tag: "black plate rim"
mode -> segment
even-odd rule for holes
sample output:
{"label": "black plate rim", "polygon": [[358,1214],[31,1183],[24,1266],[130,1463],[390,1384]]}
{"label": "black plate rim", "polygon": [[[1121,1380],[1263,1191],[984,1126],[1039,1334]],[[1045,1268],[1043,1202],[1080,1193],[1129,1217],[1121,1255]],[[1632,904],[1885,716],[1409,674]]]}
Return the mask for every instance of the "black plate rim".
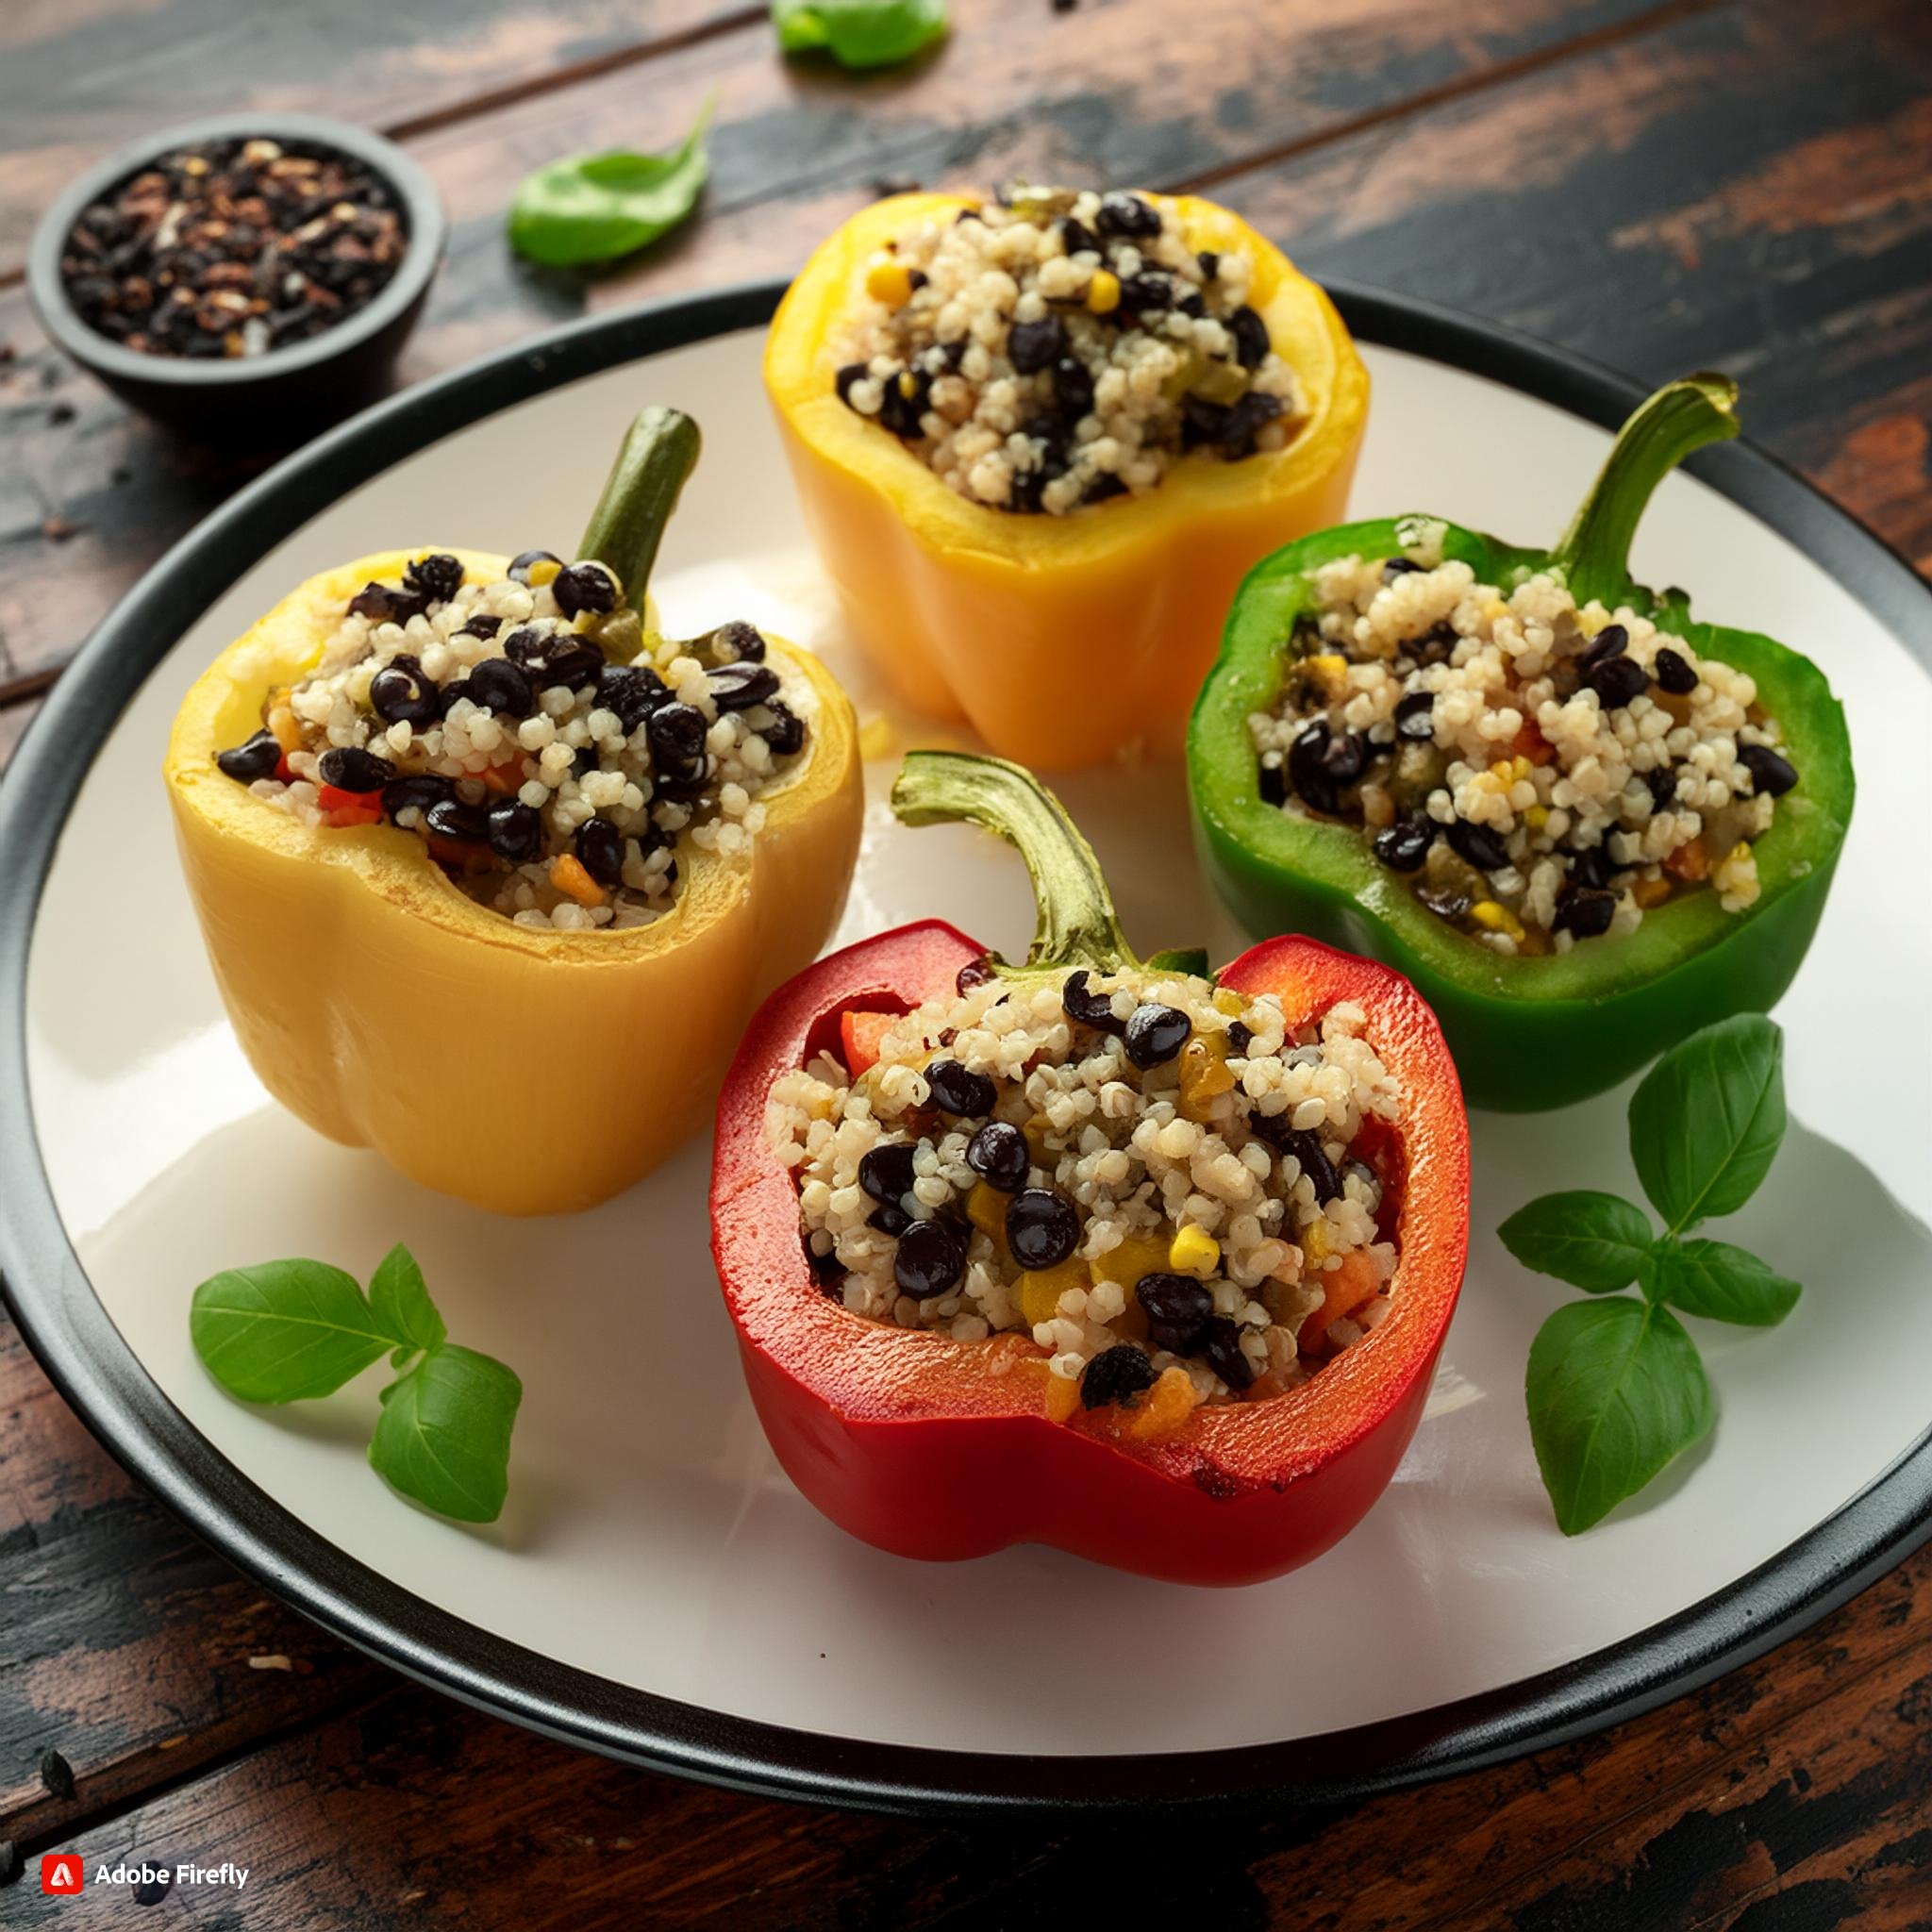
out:
{"label": "black plate rim", "polygon": [[[68,1243],[38,1151],[27,1088],[24,985],[35,914],[60,827],[98,747],[147,674],[236,573],[368,475],[488,414],[588,374],[768,320],[785,285],[767,280],[579,322],[422,385],[371,409],[283,461],[199,525],[136,584],[62,676],[0,786],[0,1293],[54,1385],[115,1458],[220,1554],[327,1630],[427,1686],[557,1740],[640,1766],[768,1795],[907,1813],[1096,1812],[1206,1804],[1342,1803],[1575,1740],[1693,1690],[1799,1632],[1873,1581],[1932,1536],[1932,1429],[1833,1515],[1729,1587],[1615,1645],[1492,1691],[1310,1739],[1202,1751],[1094,1757],[980,1754],[849,1740],[731,1716],[619,1685],[509,1642],[417,1597],[333,1547],[224,1458],[148,1377],[93,1292]],[[1491,378],[1604,427],[1614,425],[1643,392],[1628,379],[1507,327],[1411,298],[1336,281],[1329,288],[1357,337]],[[1932,589],[1878,539],[1793,473],[1747,443],[1701,451],[1690,470],[1814,558],[1932,669]]]}

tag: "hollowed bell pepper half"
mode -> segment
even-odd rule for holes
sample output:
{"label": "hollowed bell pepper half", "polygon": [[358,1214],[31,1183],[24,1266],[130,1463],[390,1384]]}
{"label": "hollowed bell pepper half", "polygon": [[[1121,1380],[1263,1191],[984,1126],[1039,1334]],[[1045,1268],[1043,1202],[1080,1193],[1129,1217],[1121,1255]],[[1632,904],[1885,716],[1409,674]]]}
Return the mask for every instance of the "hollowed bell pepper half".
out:
{"label": "hollowed bell pepper half", "polygon": [[1069,767],[1104,760],[1138,741],[1167,752],[1178,748],[1188,707],[1211,658],[1225,604],[1250,564],[1289,537],[1321,526],[1342,514],[1368,407],[1369,377],[1333,305],[1280,251],[1225,209],[1197,198],[1143,197],[1178,215],[1195,248],[1244,254],[1255,265],[1251,304],[1264,319],[1273,347],[1294,369],[1308,412],[1286,448],[1231,462],[1183,456],[1154,489],[1058,515],[1009,513],[959,496],[889,430],[849,409],[834,391],[841,340],[875,251],[923,220],[949,220],[979,200],[958,195],[909,194],[888,197],[854,216],[818,249],[789,291],[770,329],[764,374],[808,525],[855,632],[874,666],[904,703],[938,716],[964,717],[995,751],[1036,766]]}
{"label": "hollowed bell pepper half", "polygon": [[[845,695],[815,658],[768,638],[770,653],[802,682],[809,738],[795,768],[760,795],[768,814],[747,855],[679,852],[685,879],[674,908],[654,923],[623,930],[542,930],[522,925],[468,897],[441,869],[422,836],[388,823],[308,825],[220,772],[215,754],[260,729],[267,695],[309,672],[348,602],[370,579],[395,575],[417,549],[368,556],[304,581],[216,659],[187,693],[174,725],[164,771],[185,872],[225,1005],[249,1061],[270,1092],[309,1125],[337,1142],[370,1146],[410,1179],[508,1215],[577,1211],[608,1198],[659,1162],[703,1120],[744,1019],[766,991],[815,954],[837,919],[855,860],[863,802],[855,720]],[[578,555],[608,563],[641,613],[660,532],[698,451],[695,425],[672,410],[647,410],[631,429]],[[457,550],[468,582],[502,578],[507,558]]]}
{"label": "hollowed bell pepper half", "polygon": [[[1388,1318],[1298,1387],[1263,1400],[1198,1407],[1168,1440],[1139,1440],[1115,1410],[1054,1404],[1046,1354],[1024,1330],[975,1341],[863,1318],[820,1290],[808,1267],[795,1182],[765,1140],[765,1100],[774,1079],[859,1031],[850,1016],[902,1012],[951,992],[968,965],[1016,977],[1134,966],[1092,853],[1053,798],[1021,769],[993,759],[919,752],[908,758],[891,802],[909,824],[973,819],[1018,843],[1036,880],[1040,926],[1025,961],[1010,967],[948,924],[924,920],[824,958],[772,995],[748,1030],[720,1099],[712,1199],[715,1257],[755,1407],[779,1461],[804,1495],[841,1528],[877,1547],[910,1557],[958,1560],[1030,1541],[1125,1570],[1178,1582],[1228,1585],[1265,1579],[1310,1559],[1349,1531],[1382,1492],[1418,1424],[1464,1270],[1468,1202],[1467,1127],[1453,1066],[1428,1008],[1394,972],[1297,936],[1257,944],[1219,974],[1220,985],[1277,997],[1293,1024],[1351,1000],[1366,1011],[1365,1036],[1402,1087],[1385,1155],[1398,1255]],[[1147,962],[1173,971],[1179,955]]]}
{"label": "hollowed bell pepper half", "polygon": [[1647,912],[1635,932],[1588,940],[1542,957],[1500,956],[1436,916],[1374,856],[1361,826],[1264,801],[1247,717],[1274,708],[1291,667],[1288,642],[1300,617],[1319,608],[1310,573],[1341,558],[1396,558],[1427,517],[1349,524],[1291,543],[1255,567],[1232,604],[1219,658],[1201,691],[1189,730],[1190,779],[1201,860],[1224,902],[1249,932],[1304,931],[1378,958],[1406,974],[1441,1019],[1471,1105],[1516,1112],[1560,1107],[1607,1089],[1690,1033],[1734,1011],[1770,1009],[1790,983],[1820,920],[1852,809],[1855,784],[1842,708],[1811,660],[1766,636],[1691,620],[1685,591],[1654,592],[1631,580],[1626,558],[1637,523],[1661,477],[1695,447],[1737,434],[1735,383],[1705,375],[1669,384],[1632,414],[1571,528],[1552,551],[1527,550],[1454,525],[1442,525],[1441,557],[1468,561],[1479,584],[1506,587],[1526,571],[1560,574],[1579,606],[1627,607],[1692,650],[1749,675],[1800,778],[1753,848],[1762,892],[1751,907],[1727,912],[1713,889],[1684,892]]}

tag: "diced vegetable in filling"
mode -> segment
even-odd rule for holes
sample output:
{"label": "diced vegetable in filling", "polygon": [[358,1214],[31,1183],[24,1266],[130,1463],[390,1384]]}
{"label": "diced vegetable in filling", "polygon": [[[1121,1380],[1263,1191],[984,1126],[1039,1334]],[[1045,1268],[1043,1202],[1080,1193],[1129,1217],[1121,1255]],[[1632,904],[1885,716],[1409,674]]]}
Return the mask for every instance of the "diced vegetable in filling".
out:
{"label": "diced vegetable in filling", "polygon": [[1142,969],[1102,977],[1083,972],[991,976],[903,1016],[845,1015],[843,1062],[825,1057],[775,1081],[766,1112],[768,1140],[797,1178],[808,1255],[818,1281],[854,1314],[974,1341],[1016,1330],[1046,1350],[1067,1410],[1125,1405],[1140,1435],[1170,1433],[1197,1405],[1274,1396],[1296,1386],[1386,1317],[1397,1258],[1390,1161],[1398,1088],[1365,1037],[1362,1008],[1345,1002],[1292,1031],[1274,996],[1245,996],[1203,979]]}
{"label": "diced vegetable in filling", "polygon": [[610,570],[592,560],[565,565],[547,552],[527,552],[495,581],[466,582],[459,559],[446,554],[416,558],[397,581],[370,583],[349,602],[309,675],[269,694],[262,731],[216,758],[224,773],[307,824],[343,827],[389,822],[420,835],[446,874],[472,898],[525,925],[562,930],[646,925],[672,908],[679,886],[679,845],[727,856],[745,852],[765,820],[760,795],[796,758],[806,743],[810,692],[770,658],[761,634],[740,622],[683,643],[644,632]]}
{"label": "diced vegetable in filling", "polygon": [[1011,511],[1062,514],[1122,493],[1155,489],[1176,457],[1195,450],[1233,461],[1287,446],[1301,410],[1293,372],[1272,348],[1266,323],[1247,301],[1254,265],[1239,253],[1195,252],[1174,215],[1131,193],[1010,188],[1000,201],[915,226],[873,258],[835,382],[841,400],[904,440],[951,489],[978,503]]}
{"label": "diced vegetable in filling", "polygon": [[1713,889],[1726,912],[1749,908],[1761,891],[1753,843],[1771,826],[1777,798],[1800,781],[1749,676],[1690,647],[1627,608],[1579,608],[1559,580],[1533,574],[1506,592],[1421,547],[1386,560],[1347,558],[1310,572],[1320,608],[1286,642],[1288,665],[1277,710],[1250,716],[1263,799],[1284,809],[1360,824],[1382,865],[1403,877],[1427,910],[1502,955],[1562,953],[1578,941],[1633,932],[1648,911],[1685,892]]}

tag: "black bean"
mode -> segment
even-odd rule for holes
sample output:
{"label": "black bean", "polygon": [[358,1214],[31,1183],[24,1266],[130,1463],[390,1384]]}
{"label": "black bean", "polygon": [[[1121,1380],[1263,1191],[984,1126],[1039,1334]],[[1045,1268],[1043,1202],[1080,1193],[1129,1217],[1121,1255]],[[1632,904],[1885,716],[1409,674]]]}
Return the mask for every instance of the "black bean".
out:
{"label": "black bean", "polygon": [[263,728],[239,745],[217,753],[215,761],[223,774],[239,782],[249,783],[274,776],[278,769],[282,754],[280,744],[272,732]]}
{"label": "black bean", "polygon": [[767,707],[771,722],[758,728],[758,735],[764,739],[775,758],[787,758],[794,755],[803,748],[807,735],[807,728],[803,721],[783,703],[773,700]]}
{"label": "black bean", "polygon": [[1342,1195],[1343,1190],[1339,1174],[1327,1156],[1319,1137],[1314,1131],[1288,1128],[1278,1144],[1296,1158],[1304,1174],[1313,1185],[1317,1205],[1323,1205]]}
{"label": "black bean", "polygon": [[1608,930],[1617,908],[1617,894],[1607,891],[1580,888],[1566,892],[1559,898],[1553,919],[1554,930],[1568,930],[1579,940],[1601,936]]}
{"label": "black bean", "polygon": [[349,613],[366,617],[372,624],[393,623],[401,625],[425,608],[427,599],[422,593],[370,582],[349,602]]}
{"label": "black bean", "polygon": [[1102,236],[1110,239],[1150,239],[1161,232],[1161,217],[1155,208],[1138,196],[1123,192],[1109,192],[1102,195],[1096,219],[1096,227]]}
{"label": "black bean", "polygon": [[616,887],[621,881],[625,854],[625,836],[613,823],[601,817],[592,817],[578,826],[574,839],[574,850],[584,869],[596,883],[607,888]]}
{"label": "black bean", "polygon": [[606,664],[597,675],[597,703],[616,714],[626,732],[633,731],[659,708],[672,702],[668,686],[657,672],[648,666],[620,666]]}
{"label": "black bean", "polygon": [[930,375],[919,371],[908,370],[886,379],[878,419],[883,425],[903,438],[915,439],[923,433],[921,422],[925,409],[932,380]]}
{"label": "black bean", "polygon": [[501,628],[503,618],[493,614],[482,613],[472,617],[456,635],[475,637],[486,641],[493,639]]}
{"label": "black bean", "polygon": [[536,549],[524,552],[515,557],[508,567],[508,575],[511,580],[528,586],[532,566],[543,562],[560,565],[562,560],[546,550]]}
{"label": "black bean", "polygon": [[1127,1402],[1152,1386],[1158,1377],[1146,1353],[1129,1341],[1110,1347],[1087,1362],[1080,1384],[1082,1407],[1089,1409]]}
{"label": "black bean", "polygon": [[708,673],[708,684],[713,703],[720,713],[745,709],[769,701],[779,690],[778,675],[767,665],[754,662],[734,662],[718,666]]}
{"label": "black bean", "polygon": [[1579,886],[1593,890],[1601,890],[1607,887],[1620,868],[1602,844],[1576,849],[1569,855],[1568,874],[1572,881]]}
{"label": "black bean", "polygon": [[1451,820],[1445,829],[1449,844],[1456,853],[1479,871],[1488,873],[1507,869],[1512,862],[1503,838],[1491,828],[1457,817]]}
{"label": "black bean", "polygon": [[1162,271],[1144,269],[1121,280],[1118,314],[1124,318],[1138,320],[1146,315],[1163,313],[1177,307],[1180,299],[1179,286],[1174,277]]}
{"label": "black bean", "polygon": [[1417,900],[1435,915],[1452,924],[1459,922],[1468,912],[1473,902],[1468,894],[1447,886],[1418,885],[1414,890]]}
{"label": "black bean", "polygon": [[464,569],[458,558],[447,553],[436,553],[411,561],[405,569],[404,579],[410,589],[421,593],[428,603],[445,602],[455,597],[464,580]]}
{"label": "black bean", "polygon": [[1052,386],[1055,408],[1067,423],[1075,423],[1092,411],[1094,395],[1094,378],[1084,363],[1075,356],[1062,356],[1053,364]]}
{"label": "black bean", "polygon": [[1604,709],[1612,710],[1625,707],[1648,689],[1649,677],[1642,666],[1627,656],[1618,655],[1596,661],[1584,675],[1584,683],[1597,694]]}
{"label": "black bean", "polygon": [[1017,1193],[1024,1187],[1032,1164],[1030,1150],[1021,1130],[1006,1121],[989,1121],[976,1131],[968,1146],[966,1156],[967,1163],[987,1184],[1002,1192]]}
{"label": "black bean", "polygon": [[1017,1193],[1008,1208],[1005,1224],[1008,1245],[1022,1267],[1030,1270],[1048,1269],[1069,1258],[1079,1242],[1080,1227],[1076,1208],[1065,1196],[1051,1189],[1028,1189]]}
{"label": "black bean", "polygon": [[1392,824],[1376,835],[1373,846],[1376,858],[1391,870],[1406,874],[1418,872],[1425,861],[1439,828],[1425,814],[1418,814]]}
{"label": "black bean", "polygon": [[454,781],[444,775],[425,773],[401,775],[384,787],[382,792],[382,808],[386,816],[394,821],[404,809],[413,809],[425,816],[433,806],[455,797]]}
{"label": "black bean", "polygon": [[1673,695],[1688,695],[1694,691],[1700,679],[1700,674],[1683,654],[1668,646],[1661,646],[1654,653],[1653,675],[1660,689]]}
{"label": "black bean", "polygon": [[319,762],[321,778],[326,784],[345,792],[365,793],[378,791],[396,776],[395,767],[388,760],[362,747],[333,747],[323,753]]}
{"label": "black bean", "polygon": [[1253,1041],[1253,1032],[1244,1023],[1238,1020],[1231,1023],[1227,1030],[1228,1048],[1232,1055],[1246,1058]]}
{"label": "black bean", "polygon": [[1280,763],[1263,763],[1259,766],[1257,789],[1262,803],[1277,808],[1285,804],[1287,796],[1286,772]]}
{"label": "black bean", "polygon": [[1426,567],[1404,556],[1394,556],[1384,560],[1380,569],[1381,581],[1385,586],[1404,575],[1424,573]]}
{"label": "black bean", "polygon": [[541,629],[531,625],[514,630],[505,641],[505,655],[525,672],[535,689],[560,687],[573,691],[600,682],[607,661],[601,650],[590,641],[564,629]]}
{"label": "black bean", "polygon": [[1194,1346],[1203,1325],[1213,1313],[1213,1293],[1204,1282],[1188,1275],[1156,1272],[1141,1277],[1135,1288],[1135,1298],[1149,1319],[1149,1340],[1175,1354],[1186,1354]]}
{"label": "black bean", "polygon": [[855,361],[840,367],[835,375],[835,390],[839,399],[851,408],[851,391],[856,383],[870,376],[869,363],[862,361]]}
{"label": "black bean", "polygon": [[370,706],[378,717],[389,723],[402,722],[420,727],[436,722],[442,714],[442,696],[439,686],[427,675],[416,656],[400,653],[372,677],[369,689]]}
{"label": "black bean", "polygon": [[1434,738],[1433,715],[1436,695],[1428,691],[1416,691],[1406,695],[1398,701],[1393,714],[1397,737],[1415,742],[1432,742]]}
{"label": "black bean", "polygon": [[806,1257],[808,1273],[822,1292],[834,1298],[839,1298],[847,1271],[833,1252],[821,1255],[807,1245]]}
{"label": "black bean", "polygon": [[487,838],[489,828],[485,815],[480,808],[468,805],[451,795],[433,804],[424,812],[426,829],[440,837],[464,841],[480,841]]}
{"label": "black bean", "polygon": [[1662,810],[1674,803],[1677,782],[1674,767],[1658,766],[1641,774],[1652,800],[1654,813]]}
{"label": "black bean", "polygon": [[1181,406],[1181,441],[1183,450],[1192,450],[1206,445],[1218,443],[1224,430],[1229,413],[1228,406],[1193,393],[1183,396]]}
{"label": "black bean", "polygon": [[1069,216],[1060,218],[1056,225],[1060,236],[1064,251],[1069,257],[1083,252],[1100,253],[1099,240],[1078,219]]}
{"label": "black bean", "polygon": [[894,1256],[894,1278],[902,1291],[921,1301],[944,1294],[956,1286],[964,1269],[965,1245],[946,1224],[935,1220],[914,1222],[900,1238]]}
{"label": "black bean", "polygon": [[1427,631],[1403,647],[1406,654],[1418,668],[1450,660],[1460,641],[1451,623],[1445,620],[1435,625]]}
{"label": "black bean", "polygon": [[710,636],[709,641],[713,655],[721,662],[763,662],[767,653],[766,640],[755,626],[741,620],[732,620],[718,627]]}
{"label": "black bean", "polygon": [[1067,352],[1067,338],[1064,324],[1058,316],[1050,314],[1038,322],[1015,322],[1009,330],[1006,352],[1016,372],[1022,375],[1033,375],[1047,369]]}
{"label": "black bean", "polygon": [[885,1142],[871,1148],[860,1159],[858,1170],[859,1186],[866,1194],[882,1203],[896,1203],[912,1189],[915,1179],[915,1145],[908,1142]]}
{"label": "black bean", "polygon": [[1358,735],[1351,733],[1333,734],[1324,720],[1316,720],[1305,726],[1291,745],[1287,765],[1289,780],[1297,795],[1313,810],[1332,815],[1341,810],[1341,792],[1359,776],[1366,759],[1366,745]]}
{"label": "black bean", "polygon": [[525,864],[541,856],[545,841],[543,822],[538,810],[519,801],[511,799],[500,801],[489,808],[486,817],[488,839],[493,851],[510,864]]}
{"label": "black bean", "polygon": [[1578,672],[1586,674],[1596,665],[1622,655],[1629,642],[1626,626],[1612,623],[1602,627],[1578,655]]}
{"label": "black bean", "polygon": [[559,571],[552,583],[551,588],[558,607],[565,616],[574,618],[583,612],[605,614],[615,608],[622,592],[613,573],[605,565],[593,559],[572,564]]}
{"label": "black bean", "polygon": [[1240,1329],[1231,1319],[1216,1316],[1206,1324],[1199,1344],[1200,1358],[1233,1391],[1244,1390],[1254,1381],[1256,1372],[1240,1347]]}
{"label": "black bean", "polygon": [[1070,1020],[1108,1034],[1120,1034],[1124,1024],[1113,1014],[1110,995],[1090,988],[1090,974],[1083,969],[1069,974],[1062,988],[1062,1008]]}
{"label": "black bean", "polygon": [[1251,390],[1233,404],[1218,439],[1219,453],[1227,460],[1241,460],[1255,453],[1257,436],[1261,430],[1283,414],[1285,406],[1279,397]]}
{"label": "black bean", "polygon": [[991,1113],[997,1096],[991,1079],[949,1058],[931,1062],[925,1071],[933,1104],[945,1113],[958,1118],[983,1116]]}
{"label": "black bean", "polygon": [[913,1224],[913,1218],[895,1203],[888,1203],[876,1208],[867,1218],[867,1225],[894,1239],[900,1238]]}
{"label": "black bean", "polygon": [[654,766],[666,779],[673,780],[695,772],[701,776],[706,759],[706,741],[709,726],[702,712],[688,704],[673,701],[652,710],[646,722],[649,747]]}
{"label": "black bean", "polygon": [[497,715],[520,719],[528,716],[536,703],[529,678],[516,665],[502,658],[487,658],[473,667],[461,684],[451,689],[476,706]]}
{"label": "black bean", "polygon": [[1221,258],[1218,252],[1208,250],[1197,251],[1196,258],[1205,280],[1211,283],[1218,277]]}
{"label": "black bean", "polygon": [[1227,319],[1226,325],[1234,339],[1237,358],[1242,367],[1251,370],[1257,368],[1270,352],[1271,342],[1266,324],[1253,308],[1243,304]]}
{"label": "black bean", "polygon": [[990,982],[995,975],[989,960],[984,957],[962,965],[956,975],[956,991],[962,995],[976,987]]}
{"label": "black bean", "polygon": [[1743,765],[1751,776],[1755,793],[1778,797],[1790,791],[1798,782],[1798,772],[1790,761],[1767,745],[1747,743],[1738,745],[1738,761]]}
{"label": "black bean", "polygon": [[1127,1058],[1143,1071],[1165,1063],[1178,1055],[1192,1030],[1189,1016],[1179,1009],[1153,1003],[1138,1005],[1124,1024],[1124,1041]]}

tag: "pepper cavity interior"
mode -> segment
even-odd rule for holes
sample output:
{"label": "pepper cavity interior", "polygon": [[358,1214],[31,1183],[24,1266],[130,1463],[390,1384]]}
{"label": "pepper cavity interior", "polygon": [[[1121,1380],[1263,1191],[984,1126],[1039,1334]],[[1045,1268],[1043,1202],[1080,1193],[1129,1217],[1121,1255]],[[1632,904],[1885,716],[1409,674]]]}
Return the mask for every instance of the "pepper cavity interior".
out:
{"label": "pepper cavity interior", "polygon": [[1190,975],[1137,967],[1105,974],[1085,971],[963,975],[959,991],[904,1016],[844,1028],[847,1064],[826,1054],[773,1084],[765,1134],[797,1181],[808,1257],[820,1283],[856,1315],[974,1341],[1016,1330],[1048,1351],[1062,1416],[1077,1407],[1131,1408],[1138,1436],[1171,1434],[1198,1404],[1267,1397],[1294,1387],[1386,1317],[1396,1263],[1392,1123],[1401,1094],[1366,1036],[1363,1009],[1345,1001],[1294,1029],[1273,995],[1242,995]]}
{"label": "pepper cavity interior", "polygon": [[523,925],[569,929],[638,927],[669,911],[678,891],[678,845],[731,857],[747,849],[765,819],[759,794],[795,761],[807,742],[810,693],[768,653],[761,634],[739,622],[685,643],[646,632],[608,566],[529,551],[490,580],[469,581],[458,558],[436,553],[414,558],[395,580],[368,583],[344,608],[309,675],[268,695],[260,732],[218,756],[220,769],[267,802],[308,824],[343,827],[387,821],[421,836],[444,872],[471,897]]}
{"label": "pepper cavity interior", "polygon": [[902,438],[951,489],[975,502],[1009,511],[1064,514],[1112,496],[1153,490],[1177,457],[1195,450],[1231,461],[1286,447],[1303,412],[1293,371],[1273,349],[1265,322],[1247,300],[1254,264],[1237,252],[1194,251],[1174,214],[1134,193],[1019,188],[948,223],[920,222],[872,258],[836,374],[836,391],[848,407]]}
{"label": "pepper cavity interior", "polygon": [[1435,915],[1505,956],[1563,952],[1578,941],[1634,932],[1648,911],[1687,891],[1715,890],[1726,912],[1748,908],[1761,890],[1752,843],[1771,826],[1777,798],[1800,781],[1750,676],[1692,648],[1629,608],[1576,602],[1557,574],[1525,574],[1507,589],[1478,582],[1467,562],[1443,559],[1424,530],[1405,555],[1367,559],[1353,556],[1309,570],[1316,606],[1285,641],[1286,669],[1277,708],[1249,717],[1263,799],[1283,808],[1361,824],[1377,858]]}

